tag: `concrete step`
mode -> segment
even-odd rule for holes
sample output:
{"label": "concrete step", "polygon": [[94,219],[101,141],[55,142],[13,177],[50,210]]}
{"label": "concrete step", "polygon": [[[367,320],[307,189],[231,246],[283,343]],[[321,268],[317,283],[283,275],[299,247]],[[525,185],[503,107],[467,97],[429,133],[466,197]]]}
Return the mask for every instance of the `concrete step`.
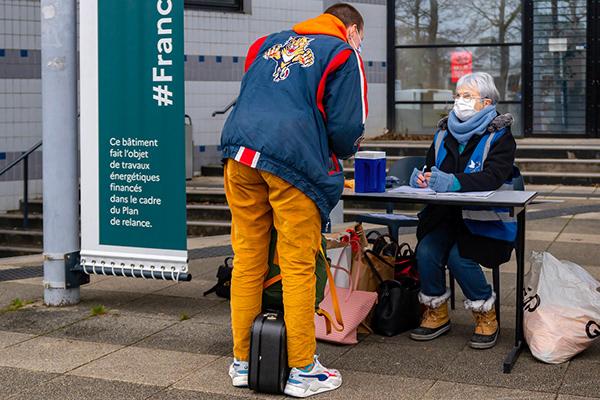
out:
{"label": "concrete step", "polygon": [[192,189],[187,189],[186,196],[188,204],[226,204],[226,199],[224,189],[220,188],[196,188]]}
{"label": "concrete step", "polygon": [[220,164],[209,164],[211,165],[206,165],[201,167],[201,175],[204,176],[211,176],[209,177],[218,176],[223,176],[224,170],[222,165]]}
{"label": "concrete step", "polygon": [[[517,140],[517,158],[559,158],[582,159],[600,159],[600,145],[591,139],[587,145],[585,141],[581,141],[576,144],[569,144],[570,140],[562,141],[534,142],[525,140]],[[364,142],[361,146],[361,150],[378,151],[385,151],[387,156],[425,156],[432,142],[428,141],[370,141]]]}
{"label": "concrete step", "polygon": [[41,247],[43,244],[43,231],[39,230],[8,229],[0,229],[0,246],[13,246],[36,247]]}
{"label": "concrete step", "polygon": [[526,184],[538,184],[542,185],[551,184],[574,185],[596,185],[600,184],[600,172],[591,172],[587,173],[577,172],[556,172],[534,171],[521,171]]}
{"label": "concrete step", "polygon": [[600,173],[600,159],[558,159],[542,158],[538,159],[534,158],[519,158],[514,161],[521,170],[528,173],[531,172],[571,172],[587,174],[588,173]]}
{"label": "concrete step", "polygon": [[42,253],[43,251],[42,247],[35,247],[13,246],[0,246],[0,258],[20,256],[23,256]]}
{"label": "concrete step", "polygon": [[[0,229],[8,229],[23,228],[23,214],[17,212],[13,213],[0,213]],[[41,230],[43,223],[43,217],[39,213],[34,215],[29,215],[28,220],[28,228]]]}
{"label": "concrete step", "polygon": [[[530,171],[521,169],[525,184],[554,185],[558,184],[570,186],[591,185],[600,184],[600,172],[573,172],[553,171]],[[346,179],[354,179],[354,168],[344,168],[344,175]]]}
{"label": "concrete step", "polygon": [[231,230],[231,221],[221,221],[213,220],[211,221],[188,221],[187,226],[187,231],[188,237],[211,236],[229,234]]}
{"label": "concrete step", "polygon": [[[29,215],[42,214],[43,210],[43,204],[41,199],[30,199],[28,203],[28,209]],[[23,213],[24,211],[24,204],[23,200],[20,200],[19,210],[14,211],[16,212]]]}
{"label": "concrete step", "polygon": [[188,221],[205,220],[224,220],[231,221],[231,213],[228,206],[224,204],[203,204],[199,205],[195,204],[187,205],[187,215]]}

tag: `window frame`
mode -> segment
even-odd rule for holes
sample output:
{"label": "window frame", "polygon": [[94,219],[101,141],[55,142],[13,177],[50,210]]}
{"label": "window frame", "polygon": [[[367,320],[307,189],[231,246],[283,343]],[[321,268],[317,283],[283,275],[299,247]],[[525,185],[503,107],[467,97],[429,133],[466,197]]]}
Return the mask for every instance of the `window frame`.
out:
{"label": "window frame", "polygon": [[184,0],[184,8],[193,10],[216,11],[238,13],[245,13],[246,9],[245,10],[246,3],[249,3],[249,0],[235,0],[237,4],[235,5],[219,5],[213,0]]}

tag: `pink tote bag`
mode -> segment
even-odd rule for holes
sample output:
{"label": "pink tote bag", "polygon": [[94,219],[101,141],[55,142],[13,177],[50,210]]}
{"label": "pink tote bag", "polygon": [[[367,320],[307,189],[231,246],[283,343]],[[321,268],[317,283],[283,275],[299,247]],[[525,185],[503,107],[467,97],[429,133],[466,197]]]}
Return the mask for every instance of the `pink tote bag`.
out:
{"label": "pink tote bag", "polygon": [[[342,319],[344,323],[343,329],[339,330],[334,327],[328,335],[327,332],[325,319],[321,316],[315,315],[315,323],[316,339],[339,344],[357,344],[357,328],[365,319],[373,307],[377,299],[377,293],[355,290],[350,271],[338,265],[346,250],[351,248],[348,246],[341,253],[336,265],[332,266],[334,270],[334,276],[338,271],[342,271],[349,275],[350,283],[349,288],[342,288],[336,286]],[[325,296],[319,307],[333,316],[334,312],[331,292],[328,287],[335,282],[328,281]]]}

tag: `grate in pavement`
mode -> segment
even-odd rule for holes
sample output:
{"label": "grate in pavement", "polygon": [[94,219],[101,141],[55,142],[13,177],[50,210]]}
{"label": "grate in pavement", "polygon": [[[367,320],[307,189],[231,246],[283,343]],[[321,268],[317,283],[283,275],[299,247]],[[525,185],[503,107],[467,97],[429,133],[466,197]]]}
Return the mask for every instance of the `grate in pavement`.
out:
{"label": "grate in pavement", "polygon": [[26,279],[43,276],[43,266],[30,266],[28,267],[23,267],[1,270],[0,271],[0,282],[5,281],[17,280]]}

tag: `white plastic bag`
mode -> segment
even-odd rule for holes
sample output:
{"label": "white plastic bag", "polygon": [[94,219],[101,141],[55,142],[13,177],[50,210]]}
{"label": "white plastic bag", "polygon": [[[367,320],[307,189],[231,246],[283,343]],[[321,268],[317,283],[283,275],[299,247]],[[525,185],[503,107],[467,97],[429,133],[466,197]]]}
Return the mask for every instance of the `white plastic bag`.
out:
{"label": "white plastic bag", "polygon": [[593,344],[600,336],[600,283],[581,267],[569,261],[559,261],[549,253],[533,252],[531,259],[531,270],[525,278],[526,285],[524,295],[524,330],[525,338],[534,357],[545,362],[555,364],[567,361]]}

